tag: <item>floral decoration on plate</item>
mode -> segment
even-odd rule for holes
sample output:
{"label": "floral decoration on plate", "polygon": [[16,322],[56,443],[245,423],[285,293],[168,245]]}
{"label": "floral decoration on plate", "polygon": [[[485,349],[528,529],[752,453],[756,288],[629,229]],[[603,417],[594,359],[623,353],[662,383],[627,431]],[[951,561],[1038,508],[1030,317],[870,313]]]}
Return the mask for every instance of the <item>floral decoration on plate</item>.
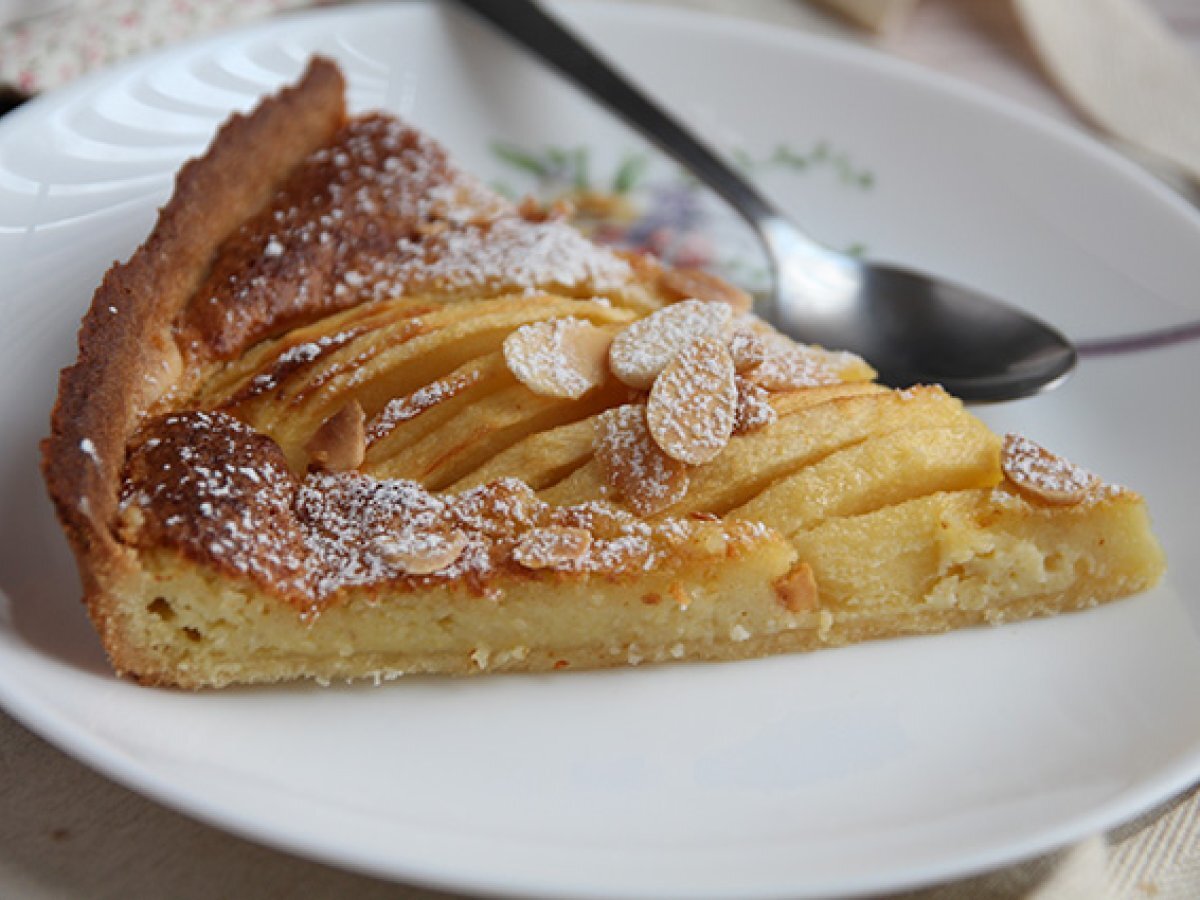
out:
{"label": "floral decoration on plate", "polygon": [[[651,252],[671,265],[706,268],[754,292],[768,289],[769,274],[765,257],[752,231],[730,208],[685,171],[643,151],[625,150],[613,165],[600,169],[589,146],[545,146],[537,149],[499,140],[491,142],[490,151],[505,173],[491,185],[513,200],[528,196],[546,205],[565,200],[571,204],[573,223],[592,239],[616,248]],[[876,185],[875,174],[828,141],[820,139],[804,150],[782,142],[764,156],[739,149],[732,152],[733,163],[752,179],[779,173],[792,177],[831,177],[848,191],[869,191]],[[855,254],[865,253],[865,245],[856,243],[842,249]]]}

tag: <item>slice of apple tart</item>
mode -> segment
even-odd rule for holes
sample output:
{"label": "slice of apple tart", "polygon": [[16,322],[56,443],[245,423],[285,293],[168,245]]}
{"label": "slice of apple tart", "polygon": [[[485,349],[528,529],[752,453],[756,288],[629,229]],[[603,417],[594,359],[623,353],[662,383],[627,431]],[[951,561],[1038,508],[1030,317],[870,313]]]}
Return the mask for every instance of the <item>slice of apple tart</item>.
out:
{"label": "slice of apple tart", "polygon": [[347,117],[338,68],[318,58],[299,83],[224,125],[205,156],[186,164],[146,243],[106,275],[82,324],[78,363],[64,371],[43,462],[47,484],[80,565],[87,607],[116,669],[147,683],[197,687],[243,682],[598,667],[686,659],[738,659],[1064,612],[1137,592],[1155,583],[1164,565],[1139,496],[1102,482],[1022,437],[999,438],[938,387],[886,390],[861,358],[793,343],[751,315],[747,295],[714,277],[595,247],[550,210],[509,204],[454,167],[434,141],[385,114]]}

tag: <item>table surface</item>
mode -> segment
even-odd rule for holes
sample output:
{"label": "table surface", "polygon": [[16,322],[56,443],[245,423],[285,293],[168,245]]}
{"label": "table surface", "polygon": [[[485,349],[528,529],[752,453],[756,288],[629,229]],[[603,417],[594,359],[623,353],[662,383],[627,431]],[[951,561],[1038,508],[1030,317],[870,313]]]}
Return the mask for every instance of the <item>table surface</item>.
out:
{"label": "table surface", "polygon": [[[355,875],[258,846],[177,814],[106,780],[41,740],[0,711],[0,897],[9,898],[121,898],[127,900],[146,898],[277,897],[436,898],[446,894]],[[923,0],[903,30],[880,38],[869,36],[798,0],[668,0],[672,5],[738,14],[847,40],[870,43],[885,51],[992,90],[1089,132],[1088,126],[1046,82],[1006,0]],[[1151,0],[1178,35],[1200,59],[1200,4],[1195,0]],[[989,898],[1026,896],[1039,871],[1036,864],[997,893],[989,889]],[[942,900],[979,894],[966,885],[915,893]]]}

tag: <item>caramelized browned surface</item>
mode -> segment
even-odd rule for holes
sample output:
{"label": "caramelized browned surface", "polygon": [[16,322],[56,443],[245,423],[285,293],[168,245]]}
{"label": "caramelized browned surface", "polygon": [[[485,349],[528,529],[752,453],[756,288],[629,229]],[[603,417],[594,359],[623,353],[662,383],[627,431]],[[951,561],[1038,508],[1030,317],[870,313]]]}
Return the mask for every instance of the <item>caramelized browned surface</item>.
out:
{"label": "caramelized browned surface", "polygon": [[180,340],[187,353],[200,358],[229,359],[254,343],[306,321],[370,301],[435,291],[449,299],[552,287],[589,293],[618,287],[630,278],[630,268],[616,257],[591,245],[565,223],[541,216],[522,217],[511,205],[451,165],[442,146],[390,116],[377,114],[353,119],[331,141],[296,168],[265,208],[245,222],[221,247],[208,276],[198,288],[180,324]]}
{"label": "caramelized browned surface", "polygon": [[81,326],[78,361],[62,373],[49,436],[43,444],[43,469],[49,491],[78,558],[90,601],[102,592],[101,580],[123,559],[111,531],[127,440],[148,408],[185,379],[174,337],[175,322],[205,276],[217,247],[262,207],[294,166],[332,138],[345,119],[343,76],[332,62],[315,58],[298,84],[263,102],[251,116],[235,115],[223,126],[205,156],[187,163],[179,173],[171,199],[161,210],[153,232],[126,263],[113,265],[97,290]]}
{"label": "caramelized browned surface", "polygon": [[[391,117],[375,115],[350,120],[327,146],[310,155],[290,176],[264,209],[246,221],[221,247],[209,273],[189,303],[180,324],[180,341],[190,353],[226,358],[261,339],[299,322],[361,303],[381,281],[376,265],[396,263],[400,247],[410,247],[409,258],[419,249],[425,233],[434,223],[446,224],[450,210],[469,219],[487,220],[497,215],[498,203],[490,194],[457,177],[440,145]],[[436,203],[439,190],[450,202]],[[405,293],[403,280],[393,293]]]}
{"label": "caramelized browned surface", "polygon": [[299,481],[291,472],[277,444],[232,417],[219,413],[191,412],[164,416],[150,422],[131,451],[125,470],[120,520],[124,537],[138,546],[170,546],[232,574],[246,575],[286,596],[304,595],[304,548],[294,507]]}

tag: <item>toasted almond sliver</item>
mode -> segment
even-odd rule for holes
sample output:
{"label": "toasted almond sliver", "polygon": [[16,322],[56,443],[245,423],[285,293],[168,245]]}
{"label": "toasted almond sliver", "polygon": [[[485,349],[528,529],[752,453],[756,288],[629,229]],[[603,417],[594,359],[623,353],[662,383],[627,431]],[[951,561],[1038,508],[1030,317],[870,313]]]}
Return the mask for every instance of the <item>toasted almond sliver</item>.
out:
{"label": "toasted almond sliver", "polygon": [[579,560],[586,554],[592,543],[592,534],[585,528],[562,526],[549,526],[532,529],[525,534],[514,549],[513,556],[518,563],[529,569],[555,568],[569,565]]}
{"label": "toasted almond sliver", "polygon": [[702,337],[696,339],[673,359],[654,382],[647,404],[646,418],[651,437],[668,456],[691,465],[701,465],[716,457],[728,443],[735,425],[738,395],[733,362],[723,343],[714,338]]}
{"label": "toasted almond sliver", "polygon": [[1007,479],[1027,498],[1053,505],[1070,505],[1082,501],[1099,482],[1097,476],[1055,454],[1029,439],[1017,434],[1007,434],[1004,439],[1001,455],[1001,468]]}
{"label": "toasted almond sliver", "polygon": [[658,375],[677,354],[698,337],[716,337],[724,331],[732,317],[732,310],[728,305],[691,299],[673,304],[631,324],[616,335],[609,349],[608,360],[613,373],[624,384],[642,390],[649,389]]}
{"label": "toasted almond sliver", "polygon": [[390,535],[375,541],[379,555],[408,575],[424,575],[438,572],[452,565],[460,557],[468,542],[466,534],[456,528],[448,531],[436,531]]}
{"label": "toasted almond sliver", "polygon": [[815,611],[819,605],[818,589],[809,563],[800,563],[789,572],[775,581],[774,586],[779,602],[791,612]]}
{"label": "toasted almond sliver", "polygon": [[735,370],[739,375],[745,374],[762,364],[768,356],[768,347],[762,337],[746,330],[738,329],[731,334],[728,340],[728,349],[734,364]]}
{"label": "toasted almond sliver", "polygon": [[645,407],[639,404],[629,404],[608,410],[599,417],[595,449],[595,458],[607,486],[627,502],[634,511],[643,516],[653,515],[675,504],[687,494],[689,479],[685,466],[665,454],[651,439],[646,423]]}
{"label": "toasted almond sliver", "polygon": [[415,227],[416,233],[423,238],[437,237],[449,230],[450,225],[447,221],[438,219],[419,223]]}
{"label": "toasted almond sliver", "polygon": [[752,432],[773,424],[778,418],[778,414],[770,402],[768,391],[739,375],[735,380],[737,391],[737,403],[735,419],[734,434],[740,435]]}
{"label": "toasted almond sliver", "polygon": [[658,283],[660,289],[670,300],[679,300],[692,298],[705,301],[725,303],[738,313],[750,311],[752,304],[750,295],[719,277],[700,269],[683,267],[665,269],[660,276]]}
{"label": "toasted almond sliver", "polygon": [[549,221],[557,221],[569,218],[574,212],[574,204],[565,198],[560,198],[549,204],[545,204],[534,197],[527,195],[519,203],[517,209],[519,215],[528,222],[539,223]]}
{"label": "toasted almond sliver", "polygon": [[322,424],[305,445],[311,467],[333,472],[355,469],[363,463],[366,442],[365,431],[365,412],[356,399],[352,399]]}
{"label": "toasted almond sliver", "polygon": [[118,538],[124,542],[131,544],[135,543],[145,524],[146,518],[142,509],[135,505],[131,505],[120,509],[116,521],[116,531]]}
{"label": "toasted almond sliver", "polygon": [[538,395],[575,399],[603,383],[606,377],[605,363],[611,336],[609,332],[588,322],[571,317],[525,325],[511,332],[502,343],[506,364],[516,378]]}

